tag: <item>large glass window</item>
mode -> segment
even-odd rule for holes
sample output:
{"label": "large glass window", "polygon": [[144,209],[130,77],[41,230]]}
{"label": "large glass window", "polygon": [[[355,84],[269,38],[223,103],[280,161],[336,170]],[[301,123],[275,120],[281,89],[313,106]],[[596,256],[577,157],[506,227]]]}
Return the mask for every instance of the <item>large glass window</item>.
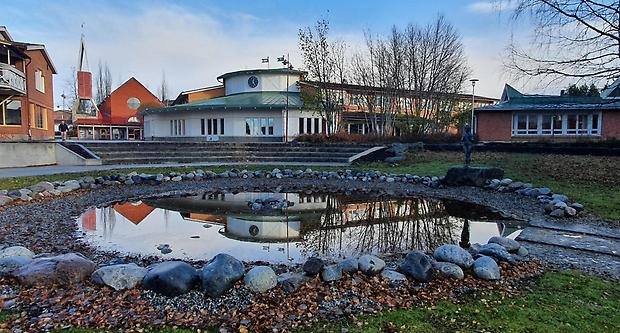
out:
{"label": "large glass window", "polygon": [[312,118],[306,118],[306,132],[308,133],[312,133]]}
{"label": "large glass window", "polygon": [[567,115],[567,134],[576,134],[577,132],[577,126],[578,118],[576,114],[571,114]]}
{"label": "large glass window", "polygon": [[173,136],[185,136],[186,130],[185,124],[185,120],[183,119],[173,119],[175,120],[170,120],[170,135]]}
{"label": "large glass window", "polygon": [[274,118],[246,118],[246,135],[259,136],[267,136],[274,135]]}
{"label": "large glass window", "polygon": [[319,121],[320,121],[319,118],[314,118],[314,133],[317,134],[320,132]]}
{"label": "large glass window", "polygon": [[205,119],[201,119],[201,135],[205,135],[206,134],[205,127]]}
{"label": "large glass window", "polygon": [[546,114],[542,116],[541,128],[541,132],[543,135],[547,135],[552,134],[552,123],[553,115],[550,115]]}
{"label": "large glass window", "polygon": [[299,134],[304,134],[304,118],[299,118],[299,128],[298,130]]}
{"label": "large glass window", "polygon": [[554,115],[553,118],[553,134],[555,135],[564,133],[563,132],[563,119],[562,115]]}
{"label": "large glass window", "polygon": [[225,123],[224,118],[221,118],[220,121],[220,134],[222,135],[226,134],[224,132],[224,125]]}
{"label": "large glass window", "polygon": [[592,116],[591,129],[592,129],[591,133],[594,134],[600,134],[599,129],[599,117],[598,113],[593,113]]}
{"label": "large glass window", "polygon": [[10,100],[0,105],[0,125],[21,125],[21,100]]}
{"label": "large glass window", "polygon": [[45,78],[43,75],[42,71],[37,69],[35,72],[35,86],[36,90],[41,91],[39,92],[45,93]]}

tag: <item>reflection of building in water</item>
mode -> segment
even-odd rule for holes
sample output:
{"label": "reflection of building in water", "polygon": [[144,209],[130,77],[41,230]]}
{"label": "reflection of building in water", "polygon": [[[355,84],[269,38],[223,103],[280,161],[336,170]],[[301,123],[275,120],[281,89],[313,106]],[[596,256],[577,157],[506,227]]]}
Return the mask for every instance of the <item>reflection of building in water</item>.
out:
{"label": "reflection of building in water", "polygon": [[[177,246],[186,246],[188,236],[181,237],[181,233],[203,234],[199,241],[203,242],[202,249],[228,251],[225,244],[262,246],[267,253],[272,246],[289,259],[289,247],[303,256],[318,254],[327,257],[335,257],[368,253],[392,253],[408,251],[412,249],[431,250],[444,243],[484,243],[492,236],[503,235],[503,223],[483,222],[495,217],[488,212],[471,213],[476,207],[466,206],[457,209],[448,202],[413,198],[405,199],[357,197],[334,195],[327,195],[272,193],[207,193],[190,197],[153,199],[145,202],[119,204],[98,210],[98,219],[97,231],[105,239],[114,239],[112,233],[117,225],[116,238],[121,232],[125,238],[147,238],[154,234],[183,239]],[[252,210],[251,203],[258,199],[265,201],[274,200],[286,200],[294,204],[288,208]],[[92,215],[87,213],[82,216],[82,226],[84,230],[94,230]],[[201,223],[214,228],[201,228]],[[218,243],[218,249],[209,249]],[[476,215],[487,217],[476,219]]]}

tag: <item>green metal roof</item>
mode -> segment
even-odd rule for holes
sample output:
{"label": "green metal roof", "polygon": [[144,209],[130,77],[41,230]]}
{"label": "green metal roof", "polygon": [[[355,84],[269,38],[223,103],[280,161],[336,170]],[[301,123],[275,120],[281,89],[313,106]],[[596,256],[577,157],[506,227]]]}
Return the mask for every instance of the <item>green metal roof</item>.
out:
{"label": "green metal roof", "polygon": [[245,75],[268,74],[293,74],[302,75],[308,73],[304,71],[285,68],[275,68],[271,69],[259,69],[243,70],[226,73],[222,75],[217,78],[218,80],[227,78],[232,76]]}
{"label": "green metal roof", "polygon": [[[287,92],[252,92],[248,93],[242,93],[236,94],[184,104],[161,108],[143,110],[142,115],[150,114],[174,112],[213,110],[238,110],[259,109],[263,110],[276,109],[286,109]],[[300,94],[296,92],[288,92],[288,103],[289,109],[300,109],[303,105]]]}

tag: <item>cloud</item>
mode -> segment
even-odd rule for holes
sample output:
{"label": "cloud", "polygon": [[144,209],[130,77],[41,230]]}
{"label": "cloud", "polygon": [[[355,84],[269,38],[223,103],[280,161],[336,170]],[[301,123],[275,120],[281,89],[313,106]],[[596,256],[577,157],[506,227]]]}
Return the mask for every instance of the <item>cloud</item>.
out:
{"label": "cloud", "polygon": [[61,104],[60,94],[69,91],[67,83],[71,76],[71,68],[77,65],[81,23],[85,21],[86,46],[90,69],[95,74],[99,60],[108,64],[112,73],[114,89],[133,75],[156,95],[164,72],[173,99],[179,91],[217,84],[216,77],[226,72],[242,69],[266,67],[260,59],[269,56],[273,59],[277,56],[290,52],[291,62],[299,67],[301,61],[297,54],[297,27],[285,22],[275,22],[240,12],[224,14],[166,4],[157,6],[135,5],[128,7],[115,7],[86,2],[80,11],[64,8],[50,7],[45,12],[56,20],[46,21],[38,28],[8,27],[9,31],[19,33],[19,40],[40,42],[45,44],[59,72],[54,81],[55,105]]}
{"label": "cloud", "polygon": [[472,3],[467,6],[467,10],[468,12],[484,14],[489,13],[498,12],[506,10],[514,9],[516,6],[516,1],[491,0],[492,1],[479,1]]}

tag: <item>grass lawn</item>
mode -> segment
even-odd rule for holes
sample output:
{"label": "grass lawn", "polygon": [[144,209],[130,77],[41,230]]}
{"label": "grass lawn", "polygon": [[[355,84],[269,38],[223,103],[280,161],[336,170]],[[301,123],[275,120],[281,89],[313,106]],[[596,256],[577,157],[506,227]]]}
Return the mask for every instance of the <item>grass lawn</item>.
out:
{"label": "grass lawn", "polygon": [[620,284],[570,271],[545,273],[532,292],[508,297],[497,294],[491,294],[458,304],[444,302],[436,305],[405,310],[397,310],[383,313],[377,316],[365,316],[353,321],[323,323],[299,332],[341,332],[344,327],[350,332],[427,332],[431,333],[446,332],[577,332],[620,332]]}

